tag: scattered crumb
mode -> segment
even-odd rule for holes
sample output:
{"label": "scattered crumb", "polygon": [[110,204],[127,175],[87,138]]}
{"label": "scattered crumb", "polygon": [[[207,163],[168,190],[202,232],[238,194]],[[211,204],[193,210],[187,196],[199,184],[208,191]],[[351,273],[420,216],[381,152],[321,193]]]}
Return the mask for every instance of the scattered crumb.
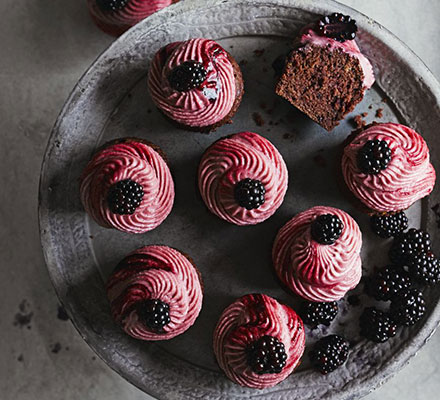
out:
{"label": "scattered crumb", "polygon": [[94,239],[94,236],[93,235],[89,235],[90,240],[91,239]]}
{"label": "scattered crumb", "polygon": [[360,300],[358,296],[356,295],[349,295],[347,299],[348,303],[353,306],[357,306],[360,305]]}
{"label": "scattered crumb", "polygon": [[247,65],[248,61],[244,59],[240,61],[239,64],[240,66],[244,66]]}
{"label": "scattered crumb", "polygon": [[257,126],[262,126],[266,123],[265,122],[261,116],[258,112],[254,112],[252,115],[252,117]]}
{"label": "scattered crumb", "polygon": [[60,343],[58,342],[55,343],[55,344],[51,346],[51,352],[55,354],[58,354],[60,352],[61,348],[62,348]]}
{"label": "scattered crumb", "polygon": [[384,103],[387,103],[388,101],[388,99],[386,98],[382,98],[382,100],[380,100]]}
{"label": "scattered crumb", "polygon": [[369,110],[370,108],[370,111],[373,107],[373,106],[371,103],[368,107]]}
{"label": "scattered crumb", "polygon": [[22,354],[21,354],[17,357],[17,361],[22,362],[24,361],[24,358]]}
{"label": "scattered crumb", "polygon": [[359,129],[365,126],[366,124],[365,120],[362,119],[362,115],[358,115],[353,118],[352,118],[350,122],[351,122],[356,129]]}
{"label": "scattered crumb", "polygon": [[360,114],[363,118],[366,118],[368,115],[368,113],[366,112],[364,112]]}
{"label": "scattered crumb", "polygon": [[67,351],[71,350],[70,349],[69,346],[66,346],[65,349]]}
{"label": "scattered crumb", "polygon": [[313,157],[313,162],[314,160],[315,164],[322,168],[328,167],[327,166],[327,160],[320,154],[317,155]]}
{"label": "scattered crumb", "polygon": [[230,48],[233,49],[235,47],[232,45],[230,45]]}
{"label": "scattered crumb", "polygon": [[97,360],[96,359],[95,355],[94,357],[93,355],[91,359],[93,360],[91,361],[93,361]]}
{"label": "scattered crumb", "polygon": [[284,133],[283,135],[283,139],[284,139],[288,140],[293,141],[295,136],[293,133]]}
{"label": "scattered crumb", "polygon": [[29,305],[29,303],[24,299],[19,305],[19,313],[15,313],[13,325],[16,326],[21,327],[19,328],[27,327],[27,329],[31,329],[31,325],[30,324],[32,320],[33,314],[33,312],[28,311]]}
{"label": "scattered crumb", "polygon": [[69,318],[66,312],[62,306],[60,304],[58,307],[57,314],[57,318],[60,320],[65,321],[69,320]]}
{"label": "scattered crumb", "polygon": [[375,113],[376,118],[382,118],[383,116],[383,108],[378,108],[376,111],[376,115]]}
{"label": "scattered crumb", "polygon": [[256,49],[255,51],[254,49],[254,53],[253,51],[255,57],[260,57],[264,54],[265,50],[266,49]]}

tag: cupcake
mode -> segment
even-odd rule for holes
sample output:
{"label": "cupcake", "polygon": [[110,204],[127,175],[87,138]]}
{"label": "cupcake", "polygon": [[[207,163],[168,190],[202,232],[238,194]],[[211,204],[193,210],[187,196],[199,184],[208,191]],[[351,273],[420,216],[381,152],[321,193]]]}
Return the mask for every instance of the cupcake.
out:
{"label": "cupcake", "polygon": [[154,57],[149,73],[148,85],[153,101],[161,112],[169,119],[177,124],[180,128],[203,132],[209,132],[231,121],[239,106],[243,93],[243,82],[240,68],[231,55],[213,40],[199,38],[181,42],[171,43],[159,50]]}
{"label": "cupcake", "polygon": [[286,58],[283,64],[280,78],[276,88],[276,93],[287,100],[293,105],[327,130],[331,131],[363,98],[364,92],[372,86],[375,80],[372,66],[369,61],[361,52],[355,41],[357,29],[356,22],[349,17],[337,13],[323,17],[316,23],[306,26],[300,33],[294,44],[293,49]]}
{"label": "cupcake", "polygon": [[213,345],[216,358],[220,367],[231,381],[243,386],[261,389],[271,387],[286,379],[295,369],[299,364],[305,348],[305,334],[302,320],[293,310],[270,297],[262,294],[249,294],[238,299],[224,310],[215,328]]}
{"label": "cupcake", "polygon": [[161,340],[167,340],[183,333],[193,325],[201,310],[203,294],[201,281],[198,271],[189,257],[175,249],[165,246],[152,245],[138,249],[129,255],[120,262],[108,280],[106,288],[113,318],[127,334],[137,339],[152,341]]}
{"label": "cupcake", "polygon": [[180,0],[88,0],[88,5],[89,11],[96,25],[104,32],[114,36],[119,36],[131,27],[150,15]]}
{"label": "cupcake", "polygon": [[171,211],[174,200],[174,185],[172,177],[163,153],[158,147],[141,139],[131,138],[125,138],[108,143],[95,154],[84,170],[80,179],[80,194],[82,203],[87,213],[100,225],[106,228],[112,228],[129,233],[142,233],[152,230],[161,224]]}
{"label": "cupcake", "polygon": [[406,126],[394,123],[373,124],[360,131],[354,133],[349,138],[343,152],[342,161],[342,171],[345,182],[348,188],[364,207],[368,213],[392,213],[407,209],[415,202],[431,193],[435,184],[436,174],[430,159],[429,150],[425,141],[418,133]]}
{"label": "cupcake", "polygon": [[276,273],[283,285],[295,294],[309,301],[316,302],[332,302],[340,299],[350,290],[357,286],[361,278],[362,273],[360,253],[362,244],[362,238],[360,229],[354,219],[344,211],[330,207],[318,206],[305,211],[297,215],[284,225],[276,236],[272,254],[273,262]]}
{"label": "cupcake", "polygon": [[217,141],[206,150],[199,165],[198,178],[198,183],[201,195],[206,205],[211,212],[228,222],[238,225],[252,225],[260,223],[272,216],[282,203],[288,186],[288,173],[286,165],[281,155],[271,142],[256,133],[248,132],[242,132],[224,138]]}

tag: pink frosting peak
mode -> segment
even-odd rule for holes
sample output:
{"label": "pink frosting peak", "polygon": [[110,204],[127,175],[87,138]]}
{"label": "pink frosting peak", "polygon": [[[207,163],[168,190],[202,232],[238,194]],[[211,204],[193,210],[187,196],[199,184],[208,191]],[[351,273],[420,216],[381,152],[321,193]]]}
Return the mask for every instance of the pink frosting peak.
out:
{"label": "pink frosting peak", "polygon": [[[141,248],[133,252],[120,262],[109,279],[107,285],[107,293],[111,308],[112,315],[116,322],[120,324],[126,333],[137,339],[153,341],[158,340],[167,340],[181,334],[193,325],[201,310],[203,294],[201,284],[197,270],[186,256],[180,252],[170,247],[153,245]],[[139,313],[143,306],[143,302],[149,300],[160,300],[169,306],[170,322],[164,326],[160,332],[151,329],[143,323]]]}
{"label": "pink frosting peak", "polygon": [[327,47],[331,51],[338,49],[347,54],[354,57],[358,60],[364,75],[363,84],[365,89],[369,89],[374,84],[375,80],[373,69],[370,62],[361,52],[355,40],[347,40],[342,43],[334,39],[319,35],[313,28],[312,26],[308,26],[303,29],[299,40],[302,45],[309,44],[320,47]]}
{"label": "pink frosting peak", "polygon": [[[152,98],[158,108],[167,116],[180,124],[191,127],[208,127],[221,121],[230,113],[237,96],[234,69],[227,52],[213,40],[203,39],[192,39],[187,41],[171,43],[159,50],[152,62],[149,74],[148,84]],[[202,63],[207,73],[207,77],[201,86],[187,91],[178,91],[172,88],[167,78],[173,69],[187,61],[194,61]]]}
{"label": "pink frosting peak", "polygon": [[[422,136],[410,128],[400,124],[392,123],[385,123],[371,126],[360,133],[345,147],[342,162],[342,170],[345,181],[351,192],[366,206],[371,210],[379,213],[400,211],[408,208],[415,202],[431,193],[435,184],[436,174],[433,166],[430,162],[429,149]],[[357,154],[367,141],[376,139],[386,141],[392,153],[391,160],[386,168],[376,175],[369,175],[362,172],[357,166]]]}
{"label": "pink frosting peak", "polygon": [[[362,238],[360,229],[354,219],[344,211],[332,207],[317,206],[295,216],[281,228],[275,240],[272,253],[274,268],[280,280],[293,292],[309,301],[318,302],[328,302],[338,300],[359,283],[362,273],[360,253],[362,244]],[[344,227],[341,235],[333,245],[320,244],[311,238],[311,224],[319,215],[328,214],[336,215],[342,222]]]}
{"label": "pink frosting peak", "polygon": [[[281,155],[271,142],[256,133],[248,132],[242,132],[224,138],[217,141],[206,150],[199,165],[198,182],[201,195],[209,210],[226,221],[237,225],[253,225],[261,222],[272,216],[282,203],[287,190],[288,180],[288,173],[286,165]],[[246,178],[259,180],[265,188],[265,202],[260,207],[250,210],[240,206],[235,199],[234,190],[236,184]]]}
{"label": "pink frosting peak", "polygon": [[119,36],[131,27],[150,15],[180,0],[128,0],[127,4],[120,10],[110,11],[101,10],[97,3],[97,0],[87,0],[90,14],[98,27],[105,32],[114,36]]}
{"label": "pink frosting peak", "polygon": [[[249,294],[238,299],[224,310],[215,328],[213,346],[219,366],[232,381],[243,386],[261,389],[274,386],[288,377],[294,370],[299,363],[305,349],[305,334],[302,320],[292,309],[263,294]],[[280,373],[257,374],[248,366],[246,350],[248,346],[265,335],[274,337],[284,344],[287,357],[286,365]]]}
{"label": "pink frosting peak", "polygon": [[[122,139],[120,142],[108,145],[98,152],[88,164],[81,177],[80,188],[81,200],[86,211],[99,225],[108,228],[114,228],[124,232],[133,233],[142,233],[152,230],[162,223],[171,211],[174,200],[174,184],[169,168],[162,156],[149,145],[135,139]],[[144,193],[142,201],[133,214],[120,215],[112,212],[107,201],[108,190],[117,182],[130,179],[142,186]]]}

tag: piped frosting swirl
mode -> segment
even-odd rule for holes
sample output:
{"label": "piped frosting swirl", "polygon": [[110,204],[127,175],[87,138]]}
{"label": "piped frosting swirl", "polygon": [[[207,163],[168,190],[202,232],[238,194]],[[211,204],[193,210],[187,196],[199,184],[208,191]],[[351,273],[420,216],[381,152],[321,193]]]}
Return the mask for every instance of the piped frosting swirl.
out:
{"label": "piped frosting swirl", "polygon": [[[171,43],[158,51],[153,59],[149,74],[148,84],[152,98],[157,107],[168,117],[182,125],[192,127],[206,127],[214,125],[227,117],[234,105],[237,96],[238,96],[233,66],[228,53],[215,41],[206,39],[192,39],[187,41]],[[168,79],[172,70],[187,61],[193,61],[201,63],[207,72],[206,78],[201,86],[187,91],[178,91],[172,88]]]}
{"label": "piped frosting swirl", "polygon": [[127,4],[120,10],[114,11],[108,11],[102,10],[98,5],[96,0],[88,0],[89,11],[93,19],[99,28],[105,32],[114,36],[119,36],[131,27],[150,15],[178,1],[179,0],[128,0]]}
{"label": "piped frosting swirl", "polygon": [[[174,183],[168,166],[160,154],[149,145],[138,139],[123,139],[118,142],[107,145],[94,156],[85,169],[81,177],[80,188],[81,200],[86,211],[99,225],[108,228],[114,228],[124,232],[133,233],[142,233],[152,230],[162,223],[171,211],[174,200]],[[143,186],[144,196],[140,205],[133,214],[122,215],[111,212],[107,200],[107,195],[110,188],[116,183],[126,179],[130,179]]]}
{"label": "piped frosting swirl", "polygon": [[[392,123],[385,123],[371,126],[360,133],[345,147],[342,160],[342,170],[345,182],[352,193],[369,209],[376,212],[392,212],[407,209],[416,201],[430,194],[435,184],[436,176],[434,168],[430,162],[429,149],[422,136],[410,128],[400,124]],[[386,169],[375,175],[367,175],[360,170],[357,164],[357,154],[367,141],[376,139],[386,141],[392,153],[392,157]]]}
{"label": "piped frosting swirl", "polygon": [[[330,207],[318,206],[305,211],[295,216],[281,228],[275,240],[272,253],[274,268],[281,282],[293,292],[309,301],[320,302],[328,302],[338,300],[344,296],[346,292],[352,289],[359,283],[362,273],[360,253],[362,244],[362,238],[360,229],[354,219],[344,211]],[[318,216],[324,214],[332,214],[340,218],[344,226],[341,235],[333,245],[322,245],[311,238],[311,224]]]}
{"label": "piped frosting swirl", "polygon": [[[302,321],[292,309],[263,294],[249,294],[238,299],[224,310],[215,328],[213,346],[219,366],[232,381],[243,386],[260,389],[274,386],[288,377],[298,365],[303,354],[305,345],[305,335]],[[273,336],[284,344],[287,356],[286,364],[281,373],[257,374],[248,366],[246,350],[253,342],[266,335]]]}
{"label": "piped frosting swirl", "polygon": [[[248,132],[241,132],[217,141],[206,150],[199,165],[198,182],[201,195],[209,210],[224,220],[237,225],[251,225],[259,223],[271,217],[282,203],[288,186],[288,173],[286,165],[281,155],[271,142],[256,133]],[[248,178],[261,181],[265,188],[265,202],[258,208],[250,210],[239,206],[234,196],[234,189],[236,184],[246,178]]]}
{"label": "piped frosting swirl", "polygon": [[[201,283],[196,269],[188,258],[180,252],[170,247],[153,245],[140,248],[129,255],[120,262],[110,277],[107,284],[107,293],[111,308],[112,315],[116,322],[120,324],[126,333],[135,338],[143,340],[167,340],[181,334],[193,325],[201,309],[203,296]],[[164,326],[161,332],[153,331],[143,324],[138,314],[137,308],[144,300],[160,300],[169,305],[170,323]]]}

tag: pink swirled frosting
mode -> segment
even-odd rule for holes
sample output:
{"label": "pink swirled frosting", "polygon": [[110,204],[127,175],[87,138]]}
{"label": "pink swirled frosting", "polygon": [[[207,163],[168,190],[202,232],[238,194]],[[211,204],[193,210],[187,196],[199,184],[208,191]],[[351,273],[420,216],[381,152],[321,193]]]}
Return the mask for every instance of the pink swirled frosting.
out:
{"label": "pink swirled frosting", "polygon": [[[288,173],[286,165],[281,155],[271,142],[256,133],[248,132],[242,132],[219,140],[210,146],[205,152],[199,165],[198,182],[201,195],[209,210],[224,220],[237,225],[251,225],[259,223],[272,216],[282,203],[288,186]],[[250,210],[239,206],[234,196],[234,188],[236,184],[246,178],[253,179],[261,181],[265,188],[265,202],[258,208]]]}
{"label": "pink swirled frosting", "polygon": [[[215,328],[213,346],[219,366],[232,381],[243,386],[260,389],[274,386],[288,377],[298,365],[303,354],[305,346],[305,334],[302,320],[292,309],[263,294],[249,294],[238,299],[224,310]],[[286,365],[280,373],[256,374],[247,364],[246,348],[264,335],[274,336],[284,344],[287,356]]]}
{"label": "pink swirled frosting", "polygon": [[[174,200],[174,184],[169,168],[162,156],[149,145],[135,139],[123,139],[116,143],[108,145],[97,153],[88,164],[81,177],[80,188],[81,200],[86,211],[99,225],[108,228],[114,228],[124,232],[133,233],[142,233],[152,230],[162,223],[171,211]],[[121,215],[112,212],[107,202],[107,195],[111,186],[118,182],[127,179],[131,179],[142,186],[144,193],[142,201],[133,214]]]}
{"label": "pink swirled frosting", "polygon": [[[433,166],[430,162],[429,150],[425,141],[417,132],[401,124],[385,123],[371,126],[359,134],[345,147],[342,162],[342,170],[345,181],[351,192],[368,208],[376,212],[391,212],[403,210],[409,207],[416,201],[430,194],[435,184],[436,174]],[[360,171],[357,164],[357,156],[358,152],[368,140],[376,139],[386,141],[392,152],[391,160],[386,168],[376,175],[368,175]]]}
{"label": "pink swirled frosting", "polygon": [[96,0],[88,0],[89,11],[94,21],[100,29],[107,33],[115,36],[119,36],[131,27],[150,15],[178,1],[179,0],[128,0],[127,5],[120,10],[114,11],[108,11],[102,10],[98,5]]}
{"label": "pink swirled frosting", "polygon": [[[234,68],[227,52],[213,40],[199,38],[186,41],[172,43],[164,47],[156,54],[151,66],[148,83],[152,98],[158,108],[167,116],[180,124],[192,127],[205,127],[213,125],[221,121],[231,112],[238,94],[236,88],[236,82],[234,74]],[[194,61],[202,63],[207,73],[207,77],[201,86],[184,92],[177,91],[171,87],[167,77],[174,68],[187,61]]]}
{"label": "pink swirled frosting", "polygon": [[[181,334],[193,325],[201,310],[203,295],[201,284],[197,270],[186,256],[180,252],[170,247],[153,245],[138,249],[121,261],[109,278],[106,289],[111,308],[112,315],[116,322],[120,324],[126,333],[135,338],[143,340],[167,340]],[[138,310],[142,305],[142,301],[151,300],[159,300],[169,305],[170,322],[164,326],[161,332],[150,330],[142,321],[138,314]]]}
{"label": "pink swirled frosting", "polygon": [[[338,300],[344,296],[346,292],[352,289],[359,283],[362,273],[360,253],[362,244],[362,238],[360,229],[354,219],[344,211],[330,207],[318,206],[305,211],[297,215],[281,228],[275,240],[272,256],[275,270],[281,282],[296,294],[310,301],[319,302],[328,302]],[[344,227],[341,235],[333,245],[322,245],[311,238],[311,223],[321,214],[334,214],[342,221]]]}
{"label": "pink swirled frosting", "polygon": [[373,69],[370,62],[361,52],[355,40],[347,40],[342,43],[334,39],[319,35],[314,29],[314,26],[309,25],[301,31],[299,41],[303,45],[309,44],[321,47],[327,47],[331,51],[338,49],[351,56],[356,58],[359,62],[363,73],[363,83],[364,89],[369,89],[374,84],[375,80]]}

